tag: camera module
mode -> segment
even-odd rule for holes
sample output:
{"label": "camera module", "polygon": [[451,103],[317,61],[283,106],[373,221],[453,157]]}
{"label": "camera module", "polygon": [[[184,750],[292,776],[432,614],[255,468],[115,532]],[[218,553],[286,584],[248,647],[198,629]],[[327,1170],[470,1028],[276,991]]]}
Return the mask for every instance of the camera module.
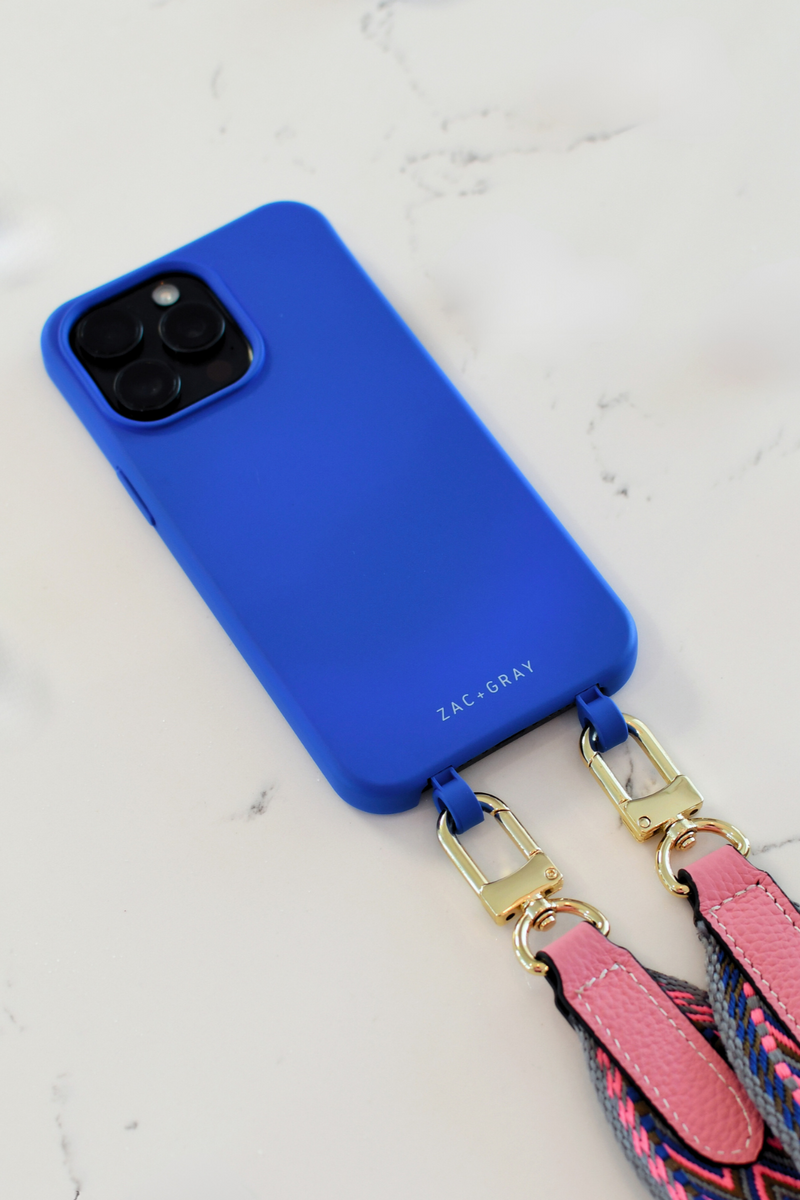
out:
{"label": "camera module", "polygon": [[253,361],[252,349],[237,322],[205,280],[183,271],[162,271],[143,278],[128,289],[106,299],[78,316],[70,331],[70,345],[85,374],[110,407],[127,420],[146,423],[167,420],[226,389],[244,377]]}

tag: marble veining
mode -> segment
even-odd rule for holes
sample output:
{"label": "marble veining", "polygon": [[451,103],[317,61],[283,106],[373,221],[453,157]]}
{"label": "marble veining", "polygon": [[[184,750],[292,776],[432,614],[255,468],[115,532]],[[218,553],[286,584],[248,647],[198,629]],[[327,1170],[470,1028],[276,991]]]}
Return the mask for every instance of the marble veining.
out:
{"label": "marble veining", "polygon": [[771,852],[782,849],[787,846],[800,843],[800,834],[798,835],[791,835],[774,842],[771,842],[760,845],[753,845],[751,853],[757,856],[765,855]]}
{"label": "marble veining", "polygon": [[277,786],[275,783],[270,783],[260,791],[256,799],[251,802],[246,811],[246,820],[253,820],[265,814],[274,796]]}
{"label": "marble veining", "polygon": [[73,1200],[77,1200],[81,1195],[82,1185],[75,1166],[73,1145],[67,1130],[67,1115],[70,1090],[70,1082],[69,1075],[65,1073],[58,1077],[52,1088],[52,1098],[55,1109],[55,1121],[58,1133],[64,1169],[69,1180],[70,1185],[74,1190]]}

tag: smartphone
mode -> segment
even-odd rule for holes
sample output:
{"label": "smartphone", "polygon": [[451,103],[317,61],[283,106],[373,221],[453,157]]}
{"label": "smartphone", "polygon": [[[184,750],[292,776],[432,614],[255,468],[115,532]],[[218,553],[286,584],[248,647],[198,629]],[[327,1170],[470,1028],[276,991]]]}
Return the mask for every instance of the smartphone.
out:
{"label": "smartphone", "polygon": [[624,606],[360,267],[323,216],[305,204],[271,203],[161,259],[61,306],[44,326],[42,351],[50,375],[104,453],[127,491],[185,571],[337,792],[367,812],[391,813],[414,807],[435,772],[462,766],[573,704],[577,693],[594,684],[613,694],[631,674],[636,656],[636,627]]}

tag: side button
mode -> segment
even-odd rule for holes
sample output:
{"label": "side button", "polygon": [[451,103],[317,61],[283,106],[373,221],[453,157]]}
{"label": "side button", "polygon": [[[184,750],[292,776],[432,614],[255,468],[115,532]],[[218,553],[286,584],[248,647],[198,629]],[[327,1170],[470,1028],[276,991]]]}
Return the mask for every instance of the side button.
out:
{"label": "side button", "polygon": [[156,525],[155,519],[137,491],[122,470],[117,467],[116,472],[119,479],[122,484],[143,515],[152,526]]}

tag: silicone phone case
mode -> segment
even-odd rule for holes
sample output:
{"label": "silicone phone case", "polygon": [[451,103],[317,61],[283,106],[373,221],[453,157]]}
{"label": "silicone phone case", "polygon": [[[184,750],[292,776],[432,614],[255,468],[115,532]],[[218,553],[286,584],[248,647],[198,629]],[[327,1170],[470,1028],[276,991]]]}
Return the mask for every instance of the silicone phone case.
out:
{"label": "silicone phone case", "polygon": [[[44,327],[43,350],[48,371],[339,794],[360,809],[388,813],[415,806],[431,775],[448,766],[458,767],[572,704],[578,691],[595,684],[612,693],[628,678],[636,658],[636,630],[625,608],[354,260],[322,215],[304,205],[282,202],[265,206],[176,252],[59,308]],[[165,420],[140,423],[113,412],[69,348],[69,331],[88,307],[168,270],[187,271],[205,280],[240,324],[253,349],[253,363],[240,382]]]}

